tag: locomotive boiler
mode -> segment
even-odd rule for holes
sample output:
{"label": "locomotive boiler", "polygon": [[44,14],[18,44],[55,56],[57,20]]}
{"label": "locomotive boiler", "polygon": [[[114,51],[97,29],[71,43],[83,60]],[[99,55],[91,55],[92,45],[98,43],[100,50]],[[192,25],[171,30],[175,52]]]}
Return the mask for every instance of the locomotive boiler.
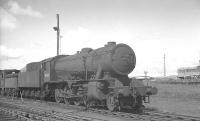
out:
{"label": "locomotive boiler", "polygon": [[[63,76],[59,75],[59,72],[68,72],[68,74],[71,74],[66,78],[71,79],[86,79],[84,80],[93,79],[102,79],[107,77],[104,77],[108,74],[109,74],[113,77],[115,77],[119,75],[122,77],[127,77],[128,74],[135,68],[136,60],[135,54],[133,50],[127,45],[123,44],[117,44],[117,46],[115,42],[110,42],[104,47],[94,50],[90,48],[84,48],[79,52],[77,52],[77,54],[64,57],[60,58],[55,61],[55,71],[58,79],[59,77],[63,79]],[[127,80],[121,80],[122,83],[126,83]]]}

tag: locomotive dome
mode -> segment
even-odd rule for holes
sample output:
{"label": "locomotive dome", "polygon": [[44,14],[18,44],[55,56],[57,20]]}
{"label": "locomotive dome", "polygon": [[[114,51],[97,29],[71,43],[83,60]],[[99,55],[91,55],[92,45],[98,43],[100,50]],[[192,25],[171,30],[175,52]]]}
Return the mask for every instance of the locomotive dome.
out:
{"label": "locomotive dome", "polygon": [[113,65],[111,65],[115,72],[117,72],[117,73],[122,75],[126,75],[132,72],[135,67],[136,63],[136,57],[134,51],[133,52],[132,48],[125,44],[118,44],[112,49],[111,58],[111,64]]}

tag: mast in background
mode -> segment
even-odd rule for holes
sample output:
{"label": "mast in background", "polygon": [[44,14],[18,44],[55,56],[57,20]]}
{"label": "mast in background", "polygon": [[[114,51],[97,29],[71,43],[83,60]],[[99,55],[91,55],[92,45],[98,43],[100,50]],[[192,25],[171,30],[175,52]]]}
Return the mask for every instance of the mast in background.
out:
{"label": "mast in background", "polygon": [[165,60],[166,58],[164,53],[164,78],[166,75],[166,64]]}
{"label": "mast in background", "polygon": [[59,21],[59,14],[56,14],[57,20],[57,26],[52,28],[56,31],[57,31],[57,57],[59,54],[59,44],[60,34]]}

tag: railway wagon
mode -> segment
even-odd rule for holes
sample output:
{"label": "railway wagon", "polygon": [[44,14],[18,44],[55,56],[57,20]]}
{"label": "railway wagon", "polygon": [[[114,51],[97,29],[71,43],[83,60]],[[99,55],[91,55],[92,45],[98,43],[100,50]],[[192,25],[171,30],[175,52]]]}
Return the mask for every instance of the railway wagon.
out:
{"label": "railway wagon", "polygon": [[5,69],[7,70],[2,70],[0,71],[1,75],[0,82],[0,91],[1,95],[10,96],[17,96],[18,82],[18,76],[19,70],[13,69]]}

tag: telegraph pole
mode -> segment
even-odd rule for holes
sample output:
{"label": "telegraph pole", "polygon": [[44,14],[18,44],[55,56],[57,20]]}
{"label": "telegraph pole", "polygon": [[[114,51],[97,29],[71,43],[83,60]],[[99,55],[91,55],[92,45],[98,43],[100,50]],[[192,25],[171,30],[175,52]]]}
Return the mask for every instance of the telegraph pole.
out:
{"label": "telegraph pole", "polygon": [[144,71],[145,76],[145,80],[147,83],[147,87],[149,84],[148,85],[149,81],[149,79],[148,81],[147,76],[148,71]]}
{"label": "telegraph pole", "polygon": [[52,28],[56,31],[57,31],[57,57],[59,54],[59,44],[60,34],[59,21],[59,14],[56,14],[57,20],[57,26]]}
{"label": "telegraph pole", "polygon": [[165,53],[164,55],[164,78],[166,75],[166,68],[165,57]]}
{"label": "telegraph pole", "polygon": [[147,73],[149,72],[145,71],[144,70],[145,78],[146,80],[147,78]]}

